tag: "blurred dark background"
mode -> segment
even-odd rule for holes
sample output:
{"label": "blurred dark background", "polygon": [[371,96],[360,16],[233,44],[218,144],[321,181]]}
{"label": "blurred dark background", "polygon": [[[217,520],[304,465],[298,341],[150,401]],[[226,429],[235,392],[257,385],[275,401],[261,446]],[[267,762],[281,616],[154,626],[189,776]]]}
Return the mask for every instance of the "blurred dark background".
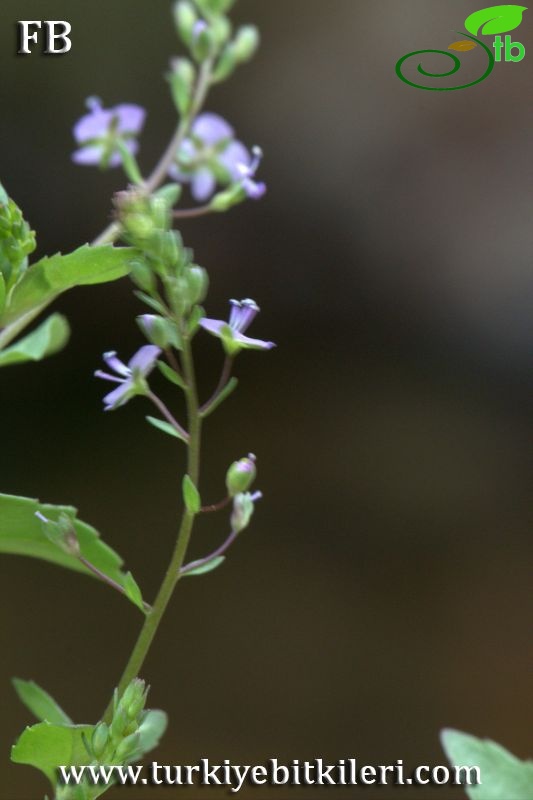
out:
{"label": "blurred dark background", "polygon": [[[250,765],[270,759],[357,757],[360,763],[445,764],[437,735],[445,725],[495,739],[522,757],[531,756],[531,538],[528,523],[530,468],[528,457],[533,232],[531,135],[532,29],[528,11],[514,36],[527,46],[523,63],[497,65],[488,81],[462,92],[423,92],[402,84],[394,74],[395,61],[410,50],[447,46],[479,3],[379,0],[241,0],[234,17],[260,25],[264,44],[256,60],[210,97],[207,107],[230,119],[243,141],[264,147],[268,197],[222,216],[184,223],[183,234],[211,275],[210,315],[225,316],[228,297],[253,297],[263,309],[251,333],[279,343],[271,354],[243,354],[236,364],[242,388],[206,425],[202,493],[208,501],[220,498],[227,464],[251,450],[257,453],[264,501],[221,571],[181,585],[142,674],[152,686],[151,704],[170,712],[170,728],[156,756],[159,763],[193,764],[202,756]],[[40,254],[67,251],[94,237],[108,221],[111,194],[125,185],[120,173],[73,166],[71,128],[92,93],[109,105],[128,100],[149,108],[140,162],[148,173],[173,130],[174,116],[162,75],[178,50],[166,0],[91,0],[3,0],[0,30],[0,177],[38,232]],[[184,453],[142,421],[149,409],[141,399],[112,415],[101,413],[102,386],[91,376],[104,350],[114,348],[127,358],[142,342],[133,319],[140,309],[126,282],[74,291],[55,304],[71,319],[73,334],[69,349],[42,364],[2,369],[0,490],[74,505],[124,557],[149,598],[153,597],[170,553],[177,521]],[[2,800],[40,799],[47,789],[38,772],[8,764],[10,743],[31,720],[9,686],[11,675],[32,678],[47,688],[78,721],[95,721],[106,704],[141,623],[135,610],[103,585],[35,561],[6,557],[0,560],[1,666],[0,793]],[[63,58],[16,57],[15,22],[20,19],[68,19],[73,25],[73,51]],[[225,515],[199,523],[191,551],[197,557],[216,546],[228,530]],[[198,341],[203,395],[213,389],[221,359],[216,341]],[[366,790],[372,797],[462,798],[460,789]],[[323,797],[324,790],[254,789],[241,792],[244,797]],[[175,790],[129,790],[116,797],[174,796]],[[211,797],[214,790],[189,790],[186,796]]]}

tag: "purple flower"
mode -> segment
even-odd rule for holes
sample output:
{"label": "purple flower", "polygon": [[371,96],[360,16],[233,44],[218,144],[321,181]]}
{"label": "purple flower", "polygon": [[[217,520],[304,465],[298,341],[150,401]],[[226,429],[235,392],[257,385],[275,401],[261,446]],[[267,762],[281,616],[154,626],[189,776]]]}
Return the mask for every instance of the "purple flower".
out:
{"label": "purple flower", "polygon": [[105,353],[103,358],[109,368],[115,372],[115,376],[99,370],[95,372],[95,376],[110,381],[120,384],[117,388],[112,391],[103,398],[106,411],[115,409],[123,405],[134,396],[140,394],[147,394],[148,387],[145,379],[153,369],[161,352],[161,348],[151,345],[145,345],[138,350],[126,366],[113,351]]}
{"label": "purple flower", "polygon": [[206,112],[197,117],[191,128],[191,136],[183,142],[174,165],[168,170],[171,177],[178,181],[190,183],[193,197],[199,202],[207,201],[216,190],[217,184],[227,185],[243,181],[243,170],[252,169],[254,163],[248,150],[243,143],[235,139],[235,133],[229,123],[217,114]]}
{"label": "purple flower", "polygon": [[221,339],[228,355],[234,355],[241,349],[269,350],[276,345],[272,342],[249,338],[243,334],[250,325],[260,309],[252,299],[245,299],[241,301],[230,300],[231,310],[229,321],[204,318],[199,322],[202,328],[213,335]]}
{"label": "purple flower", "polygon": [[238,165],[238,170],[241,176],[241,185],[249,199],[260,199],[265,195],[267,188],[265,182],[258,182],[254,180],[255,175],[263,158],[262,150],[257,146],[252,149],[254,159],[249,165],[241,164]]}
{"label": "purple flower", "polygon": [[110,109],[104,109],[99,98],[89,98],[86,103],[90,113],[81,118],[75,125],[73,129],[73,134],[76,141],[81,147],[73,154],[72,158],[75,163],[85,165],[99,165],[103,167],[116,167],[122,163],[122,156],[117,145],[118,141],[134,155],[138,149],[138,143],[135,138],[141,131],[144,124],[146,113],[144,109],[137,105],[131,104],[122,104]]}

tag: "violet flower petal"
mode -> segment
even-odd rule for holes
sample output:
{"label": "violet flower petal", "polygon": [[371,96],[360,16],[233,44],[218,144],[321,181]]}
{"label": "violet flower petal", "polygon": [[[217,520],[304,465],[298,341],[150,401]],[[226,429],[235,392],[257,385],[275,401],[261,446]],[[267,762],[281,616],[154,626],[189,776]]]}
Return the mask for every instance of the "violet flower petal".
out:
{"label": "violet flower petal", "polygon": [[131,375],[131,371],[117,356],[116,351],[109,351],[103,354],[103,359],[108,367],[120,375],[127,378]]}
{"label": "violet flower petal", "polygon": [[153,369],[158,358],[162,351],[159,347],[152,345],[144,345],[136,353],[129,362],[129,368],[131,372],[138,371],[144,376],[148,375]]}
{"label": "violet flower petal", "polygon": [[207,167],[203,167],[196,172],[192,178],[191,191],[193,196],[197,202],[204,202],[212,195],[216,187],[216,180],[212,172]]}
{"label": "violet flower petal", "polygon": [[233,337],[234,341],[238,342],[241,346],[247,349],[255,349],[268,350],[276,347],[275,343],[251,338],[244,335],[238,332],[234,332]]}
{"label": "violet flower petal", "polygon": [[219,115],[209,112],[205,112],[197,117],[191,129],[193,135],[197,137],[206,145],[215,145],[222,140],[226,138],[232,138],[234,135],[234,131],[230,124]]}
{"label": "violet flower petal", "polygon": [[199,323],[202,328],[208,332],[216,336],[220,336],[222,329],[228,326],[227,321],[204,318]]}
{"label": "violet flower petal", "polygon": [[233,141],[228,146],[218,157],[219,162],[228,172],[233,182],[239,181],[242,177],[242,173],[238,165],[243,165],[249,168],[251,161],[251,156],[247,148],[239,141]]}
{"label": "violet flower petal", "polygon": [[118,407],[126,403],[132,387],[132,383],[131,380],[126,380],[118,387],[106,395],[103,399],[103,401],[106,407],[105,410],[110,410]]}

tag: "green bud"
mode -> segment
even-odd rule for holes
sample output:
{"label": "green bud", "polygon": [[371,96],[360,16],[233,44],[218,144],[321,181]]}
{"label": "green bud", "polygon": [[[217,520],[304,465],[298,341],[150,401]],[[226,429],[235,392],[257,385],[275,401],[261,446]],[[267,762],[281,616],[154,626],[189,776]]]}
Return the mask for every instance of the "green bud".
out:
{"label": "green bud", "polygon": [[105,722],[100,722],[94,729],[91,741],[91,745],[92,751],[96,759],[100,759],[106,748],[109,740],[109,728]]}
{"label": "green bud", "polygon": [[28,257],[36,248],[35,234],[25,220],[21,211],[14,201],[8,198],[3,187],[0,199],[0,273],[4,279],[6,291],[16,284],[28,266]]}
{"label": "green bud", "polygon": [[240,28],[237,32],[234,42],[234,52],[238,63],[243,63],[249,61],[255,54],[259,46],[260,38],[258,29],[252,25],[247,25]]}
{"label": "green bud", "polygon": [[181,116],[186,115],[191,106],[196,74],[195,68],[189,60],[184,58],[172,60],[171,71],[167,76],[170,86],[174,103]]}
{"label": "green bud", "polygon": [[146,701],[147,690],[145,682],[139,678],[134,678],[130,684],[126,688],[123,695],[120,699],[118,707],[126,712],[128,719],[134,719],[142,710]]}
{"label": "green bud", "polygon": [[187,270],[186,275],[188,294],[188,299],[191,305],[192,306],[202,302],[205,298],[207,294],[209,282],[208,275],[204,268],[197,266],[192,266]]}
{"label": "green bud", "polygon": [[212,19],[211,26],[213,37],[218,49],[224,46],[230,37],[232,32],[232,26],[228,18],[224,16],[217,16]]}
{"label": "green bud", "polygon": [[241,493],[243,494],[238,494],[234,497],[233,510],[231,517],[231,526],[234,531],[238,533],[245,529],[248,526],[254,511],[254,497],[249,493]]}
{"label": "green bud", "polygon": [[140,739],[140,735],[136,732],[121,740],[116,750],[115,757],[119,762],[124,762],[131,758],[139,749]]}
{"label": "green bud", "polygon": [[233,73],[236,68],[238,61],[234,43],[229,43],[223,51],[219,59],[216,67],[213,73],[213,82],[218,83],[224,81]]}
{"label": "green bud", "polygon": [[137,322],[141,330],[149,342],[162,349],[166,349],[171,346],[180,350],[181,344],[179,334],[175,324],[161,316],[153,314],[144,314],[137,317]]}
{"label": "green bud", "polygon": [[110,734],[111,738],[115,744],[120,741],[121,741],[125,734],[126,729],[130,722],[121,700],[117,709],[114,714],[110,727]]}
{"label": "green bud", "polygon": [[236,495],[247,491],[256,479],[257,472],[255,464],[255,457],[252,453],[246,457],[234,462],[227,471],[226,478],[226,485],[229,496],[233,497]]}
{"label": "green bud", "polygon": [[191,51],[197,62],[201,63],[205,61],[213,55],[216,48],[216,44],[214,36],[208,24],[203,21],[198,21],[195,26],[192,37]]}
{"label": "green bud", "polygon": [[161,199],[165,202],[167,209],[171,209],[176,205],[180,198],[183,190],[181,185],[174,183],[166,184],[154,193],[154,198]]}
{"label": "green bud", "polygon": [[137,259],[131,262],[130,277],[137,287],[148,293],[152,292],[156,284],[154,275],[148,264],[145,260]]}
{"label": "green bud", "polygon": [[174,19],[178,33],[184,43],[190,47],[192,42],[193,28],[198,19],[197,14],[192,4],[186,0],[180,0],[174,7]]}

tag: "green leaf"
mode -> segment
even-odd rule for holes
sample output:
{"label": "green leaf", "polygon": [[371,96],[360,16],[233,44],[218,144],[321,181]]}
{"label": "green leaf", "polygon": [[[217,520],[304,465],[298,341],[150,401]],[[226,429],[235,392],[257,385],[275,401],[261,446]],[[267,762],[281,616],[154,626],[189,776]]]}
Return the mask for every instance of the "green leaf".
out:
{"label": "green leaf", "polygon": [[198,567],[184,572],[183,577],[192,576],[197,576],[206,574],[218,568],[226,560],[224,556],[218,556]]}
{"label": "green leaf", "polygon": [[165,433],[181,440],[186,441],[174,427],[170,424],[162,420],[150,416],[146,416],[146,419],[152,426]]}
{"label": "green leaf", "polygon": [[143,720],[137,731],[140,737],[140,750],[139,755],[142,756],[152,750],[157,746],[167,727],[168,723],[168,718],[166,713],[160,710],[149,710]]}
{"label": "green leaf", "polygon": [[0,317],[2,314],[4,309],[6,297],[6,287],[5,280],[2,273],[0,271]]}
{"label": "green leaf", "polygon": [[44,773],[55,788],[57,781],[57,767],[61,765],[70,766],[81,766],[87,764],[89,757],[83,738],[90,741],[94,726],[88,725],[63,726],[42,722],[31,727],[27,727],[11,750],[11,759],[14,763],[30,765]]}
{"label": "green leaf", "polygon": [[170,366],[163,362],[160,361],[156,364],[161,372],[170,382],[179,387],[185,389],[185,383],[182,377],[175,372]]}
{"label": "green leaf", "polygon": [[194,514],[199,513],[201,506],[201,501],[199,492],[189,475],[184,475],[182,486],[184,503],[189,513]]}
{"label": "green leaf", "polygon": [[71,725],[72,721],[51,696],[34,682],[13,678],[12,680],[16,693],[23,704],[41,721],[45,721],[51,724],[58,725]]}
{"label": "green leaf", "polygon": [[135,252],[132,248],[116,247],[109,245],[94,247],[86,245],[66,255],[57,254],[42,259],[28,269],[13,290],[6,308],[0,320],[0,324],[4,326],[33,309],[46,305],[63,292],[76,286],[97,284],[113,281],[129,273],[129,264]]}
{"label": "green leaf", "polygon": [[66,318],[59,314],[53,314],[34,331],[10,347],[0,353],[0,367],[8,365],[30,361],[38,361],[61,350],[69,340],[70,329]]}
{"label": "green leaf", "polygon": [[475,786],[464,786],[465,790],[470,800],[530,800],[533,796],[533,762],[520,760],[496,743],[487,739],[483,740],[452,729],[446,729],[441,734],[442,745],[452,765],[478,767],[480,771],[481,783]]}
{"label": "green leaf", "polygon": [[58,506],[42,504],[33,499],[0,494],[0,553],[29,556],[41,559],[95,577],[77,558],[67,553],[49,540],[43,531],[41,521],[34,516],[38,510],[48,519],[57,521],[62,513],[71,518],[80,547],[81,555],[103,573],[123,587],[127,576],[120,570],[123,562],[119,555],[101,540],[97,531],[89,525],[74,518],[77,512],[75,508],[68,506]]}
{"label": "green leaf", "polygon": [[127,598],[144,613],[146,612],[141,591],[131,572],[125,574],[124,584],[124,588]]}
{"label": "green leaf", "polygon": [[234,391],[238,385],[238,378],[232,377],[225,386],[211,403],[205,407],[205,410],[201,414],[202,418],[206,418],[218,408]]}
{"label": "green leaf", "polygon": [[467,31],[475,36],[479,33],[489,36],[497,34],[509,32],[517,28],[522,23],[522,16],[527,7],[516,5],[498,5],[479,10],[468,16],[465,22],[465,27]]}

